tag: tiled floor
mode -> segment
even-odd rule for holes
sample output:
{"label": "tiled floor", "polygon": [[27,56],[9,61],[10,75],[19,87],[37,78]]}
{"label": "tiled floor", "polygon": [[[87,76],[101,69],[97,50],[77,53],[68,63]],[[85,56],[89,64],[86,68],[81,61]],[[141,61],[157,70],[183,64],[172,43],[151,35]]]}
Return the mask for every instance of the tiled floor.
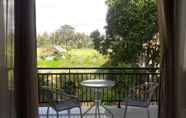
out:
{"label": "tiled floor", "polygon": [[[147,114],[145,109],[141,108],[133,107],[129,107],[127,113],[127,118],[147,118]],[[123,109],[118,108],[115,106],[107,106],[108,109],[111,110],[114,115],[114,118],[123,118],[124,109],[124,105],[122,108]],[[151,118],[157,118],[158,110],[158,109],[157,105],[152,105],[148,108],[150,109],[150,114]],[[69,118],[80,118],[79,113],[79,109],[77,108],[75,108],[71,110],[71,117]],[[47,108],[45,107],[40,107],[39,110],[40,118],[46,118],[46,112]],[[111,118],[111,117],[102,107],[100,111],[101,113],[101,118]],[[87,114],[89,115],[86,115],[82,118],[95,118],[94,114],[93,116],[94,110],[94,109]],[[60,118],[68,118],[67,113],[67,111],[62,111],[64,112],[60,112]],[[50,109],[50,117],[48,118],[56,118],[56,114],[54,110],[52,109]],[[87,110],[85,109],[88,109],[88,107],[82,107],[82,110],[83,112]]]}

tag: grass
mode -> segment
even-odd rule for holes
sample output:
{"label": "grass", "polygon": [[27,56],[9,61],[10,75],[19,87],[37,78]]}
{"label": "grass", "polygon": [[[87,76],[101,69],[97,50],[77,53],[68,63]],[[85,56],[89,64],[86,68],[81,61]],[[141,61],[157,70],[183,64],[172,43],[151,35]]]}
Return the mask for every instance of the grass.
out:
{"label": "grass", "polygon": [[[52,60],[42,59],[38,59],[38,67],[100,67],[107,63],[109,61],[109,57],[101,54],[97,51],[94,49],[72,49],[64,53],[65,56],[63,57],[65,58],[59,57],[56,59]],[[42,56],[43,53],[42,52],[43,49],[38,49],[38,57]]]}

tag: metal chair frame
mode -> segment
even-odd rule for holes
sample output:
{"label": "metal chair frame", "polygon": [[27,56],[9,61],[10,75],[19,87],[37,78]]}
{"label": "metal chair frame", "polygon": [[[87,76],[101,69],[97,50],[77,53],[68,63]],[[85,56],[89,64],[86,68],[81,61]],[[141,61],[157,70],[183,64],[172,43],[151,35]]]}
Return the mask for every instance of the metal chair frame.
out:
{"label": "metal chair frame", "polygon": [[[43,91],[43,93],[45,93],[47,97],[48,104],[47,111],[47,118],[49,118],[49,110],[51,106],[56,112],[56,117],[59,118],[59,112],[66,110],[68,111],[68,117],[70,118],[70,110],[73,108],[79,108],[80,112],[80,117],[83,118],[81,106],[80,102],[79,97],[67,94],[63,89],[50,88],[47,86],[41,86],[41,88]],[[55,94],[56,96],[60,95],[60,98],[58,98],[54,99]]]}
{"label": "metal chair frame", "polygon": [[[159,85],[158,83],[152,82],[145,82],[145,83],[134,87],[129,89],[128,94],[129,92],[129,94],[125,100],[125,107],[124,114],[124,118],[126,118],[126,117],[128,106],[133,106],[138,107],[145,108],[147,112],[147,117],[150,118],[150,115],[149,106],[151,102],[153,96],[155,92]],[[135,97],[141,98],[145,98],[143,100],[139,99],[138,100],[134,100]]]}

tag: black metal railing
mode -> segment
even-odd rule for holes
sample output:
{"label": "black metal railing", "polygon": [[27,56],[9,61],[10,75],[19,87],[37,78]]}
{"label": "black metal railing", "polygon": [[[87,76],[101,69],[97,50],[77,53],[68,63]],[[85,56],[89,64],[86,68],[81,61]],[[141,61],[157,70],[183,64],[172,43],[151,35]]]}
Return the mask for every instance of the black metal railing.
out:
{"label": "black metal railing", "polygon": [[[85,103],[91,102],[93,101],[95,94],[95,89],[86,88],[81,86],[80,83],[81,81],[91,79],[107,79],[115,81],[116,85],[112,88],[107,88],[103,89],[102,96],[102,101],[106,103],[106,104],[115,103],[119,105],[122,100],[127,96],[128,96],[128,89],[137,85],[141,84],[145,82],[159,82],[160,77],[159,68],[38,68],[38,72],[39,94],[39,102],[42,103],[47,103],[47,101],[45,93],[41,93],[40,86],[48,86],[52,88],[62,88],[67,92],[74,95],[79,96],[82,102],[87,102]],[[158,93],[159,89],[157,91],[153,97],[153,101],[158,102]],[[56,95],[55,99],[60,99],[61,95]]]}

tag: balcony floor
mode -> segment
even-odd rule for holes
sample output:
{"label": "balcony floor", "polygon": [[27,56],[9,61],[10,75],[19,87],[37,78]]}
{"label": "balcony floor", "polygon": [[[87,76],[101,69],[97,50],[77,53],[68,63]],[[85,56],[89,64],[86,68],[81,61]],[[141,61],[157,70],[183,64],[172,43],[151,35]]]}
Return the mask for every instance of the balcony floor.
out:
{"label": "balcony floor", "polygon": [[[147,114],[145,109],[141,108],[133,107],[128,107],[127,114],[127,118],[147,118]],[[124,106],[122,106],[122,109],[118,108],[116,107],[118,106],[107,106],[108,109],[111,110],[114,115],[114,118],[123,118],[124,108]],[[158,114],[158,106],[156,105],[152,105],[148,108],[150,109],[150,115],[151,117],[149,118],[157,118]],[[79,109],[75,108],[71,110],[71,118],[80,118],[79,115]],[[46,118],[46,112],[47,108],[45,107],[41,107],[40,106],[39,111],[40,118]],[[101,118],[111,118],[107,112],[101,108],[100,113],[101,111]],[[93,115],[94,111],[93,109],[92,111],[91,111],[86,115],[82,118],[95,118],[94,113]],[[49,118],[56,118],[56,114],[54,110],[50,109],[50,113]],[[68,118],[67,113],[67,111],[62,111],[64,112],[60,112],[60,118]],[[83,112],[87,110],[90,107],[86,106],[83,106],[82,109]]]}

